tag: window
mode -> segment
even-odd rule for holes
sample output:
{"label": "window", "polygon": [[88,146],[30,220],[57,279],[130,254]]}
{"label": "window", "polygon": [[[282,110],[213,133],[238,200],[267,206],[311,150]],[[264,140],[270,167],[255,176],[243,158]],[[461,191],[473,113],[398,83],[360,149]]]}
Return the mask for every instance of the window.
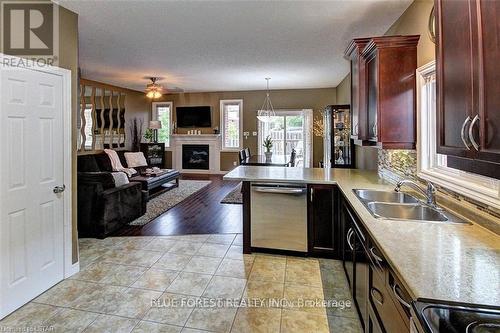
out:
{"label": "window", "polygon": [[90,104],[86,104],[84,111],[84,115],[85,123],[84,131],[86,139],[85,142],[85,150],[89,150],[92,149],[93,145],[94,138],[93,127],[94,126],[93,122],[92,105]]}
{"label": "window", "polygon": [[294,148],[296,152],[296,166],[301,167],[310,167],[312,164],[312,110],[275,110],[276,115],[270,122],[259,122],[259,155],[264,154],[263,141],[269,135],[273,141],[272,153],[278,155],[290,155]]}
{"label": "window", "polygon": [[442,155],[437,153],[437,143],[436,104],[436,88],[435,63],[434,61],[417,69],[418,107],[418,177],[432,182],[468,197],[470,197],[496,208],[500,208],[500,181],[490,178],[474,174],[451,168],[447,166],[447,155]]}
{"label": "window", "polygon": [[173,102],[152,102],[152,119],[161,121],[162,128],[158,130],[158,142],[165,143],[165,147],[170,147],[171,123],[171,117],[173,106]]}
{"label": "window", "polygon": [[242,120],[243,104],[243,100],[220,100],[221,119],[222,147],[223,150],[238,150],[242,148]]}

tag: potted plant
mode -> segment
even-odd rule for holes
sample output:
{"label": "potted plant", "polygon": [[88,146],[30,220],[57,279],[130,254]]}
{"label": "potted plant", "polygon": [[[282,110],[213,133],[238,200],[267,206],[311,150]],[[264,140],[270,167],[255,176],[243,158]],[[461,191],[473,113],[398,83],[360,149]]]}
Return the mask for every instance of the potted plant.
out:
{"label": "potted plant", "polygon": [[266,149],[265,155],[267,160],[270,160],[272,156],[272,154],[271,150],[273,146],[273,141],[269,135],[264,139],[263,143],[263,147],[267,148]]}
{"label": "potted plant", "polygon": [[152,130],[148,128],[149,129],[146,129],[144,136],[143,136],[145,140],[146,140],[151,143],[153,140],[153,130]]}

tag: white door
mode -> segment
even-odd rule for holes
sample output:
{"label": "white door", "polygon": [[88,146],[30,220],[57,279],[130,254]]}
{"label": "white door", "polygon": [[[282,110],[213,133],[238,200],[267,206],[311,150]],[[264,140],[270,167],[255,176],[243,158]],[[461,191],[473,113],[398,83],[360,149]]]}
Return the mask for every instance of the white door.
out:
{"label": "white door", "polygon": [[1,66],[0,72],[0,227],[0,319],[63,279],[64,269],[64,245],[63,241],[64,215],[63,193],[54,194],[54,187],[63,185],[63,80],[62,76],[21,68],[11,69]]}

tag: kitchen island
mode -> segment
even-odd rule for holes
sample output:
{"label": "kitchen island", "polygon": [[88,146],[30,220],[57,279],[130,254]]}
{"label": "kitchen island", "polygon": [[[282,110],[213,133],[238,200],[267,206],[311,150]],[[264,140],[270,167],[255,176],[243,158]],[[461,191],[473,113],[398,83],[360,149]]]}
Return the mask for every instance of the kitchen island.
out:
{"label": "kitchen island", "polygon": [[335,185],[344,199],[348,204],[382,256],[412,299],[432,299],[499,306],[500,299],[500,236],[474,223],[470,224],[437,223],[376,219],[355,195],[352,189],[370,189],[393,190],[395,186],[378,177],[377,172],[346,169],[330,169],[240,166],[223,177],[229,180],[243,181],[244,221],[243,235],[245,252],[252,252],[250,232],[251,228],[249,212],[250,206],[250,187],[252,183],[288,183],[314,185]]}

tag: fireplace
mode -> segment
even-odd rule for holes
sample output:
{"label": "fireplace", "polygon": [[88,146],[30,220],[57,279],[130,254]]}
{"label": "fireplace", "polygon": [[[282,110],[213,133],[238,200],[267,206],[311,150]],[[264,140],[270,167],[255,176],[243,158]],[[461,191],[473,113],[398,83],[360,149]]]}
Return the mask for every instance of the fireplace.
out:
{"label": "fireplace", "polygon": [[182,144],[182,169],[188,169],[209,170],[209,145],[202,145],[186,144]]}

